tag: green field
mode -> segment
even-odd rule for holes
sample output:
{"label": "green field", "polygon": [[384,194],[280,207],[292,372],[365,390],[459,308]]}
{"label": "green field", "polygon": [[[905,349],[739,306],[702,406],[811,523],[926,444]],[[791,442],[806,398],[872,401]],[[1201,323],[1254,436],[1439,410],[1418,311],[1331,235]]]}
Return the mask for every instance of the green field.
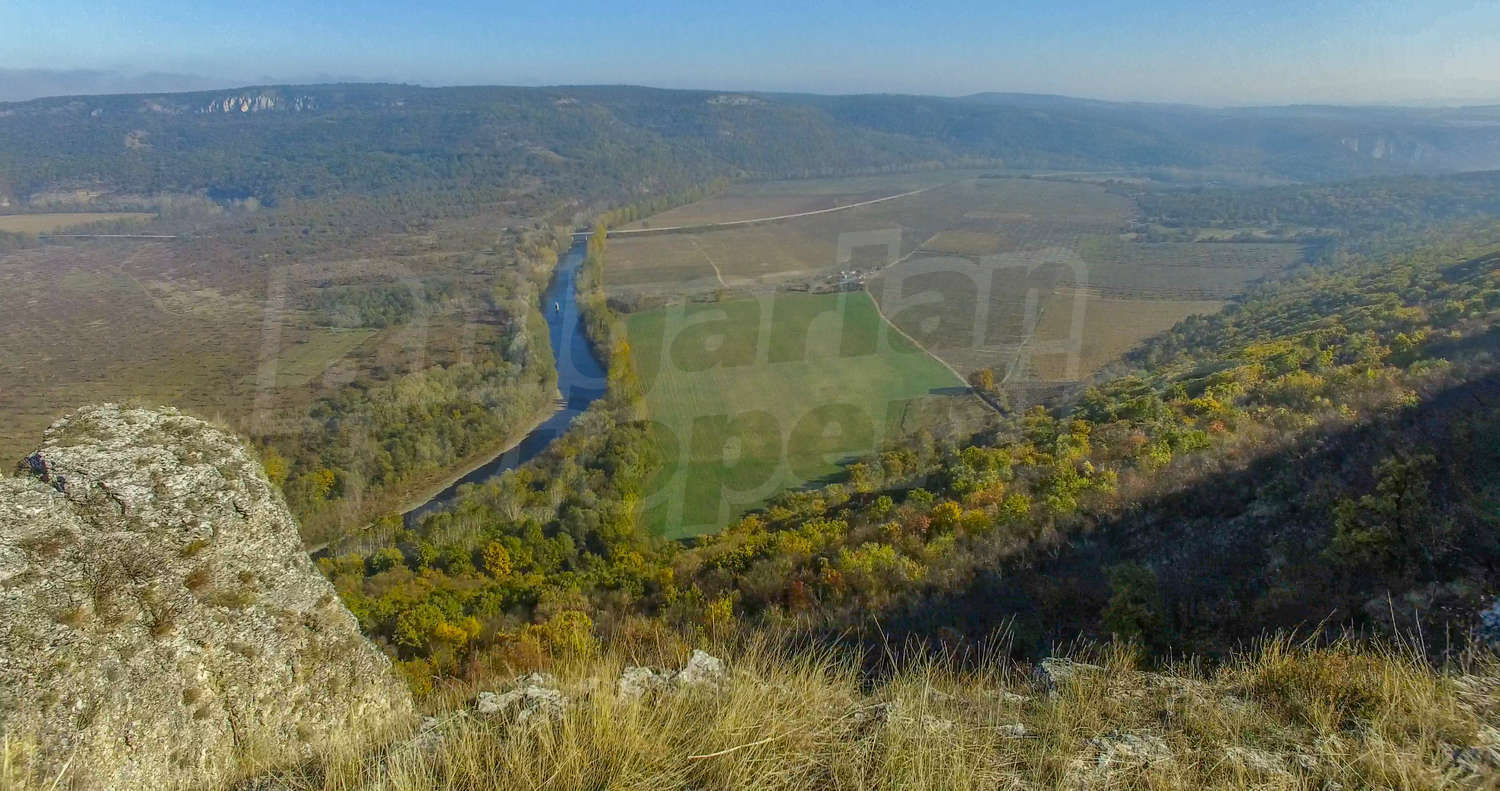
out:
{"label": "green field", "polygon": [[975,402],[952,372],[890,328],[865,292],[816,295],[785,293],[715,304],[682,306],[633,314],[628,321],[629,338],[642,374],[649,414],[660,430],[667,461],[645,503],[648,524],[658,533],[674,538],[714,531],[786,488],[796,488],[834,473],[841,461],[876,450],[889,437],[924,427],[949,404]]}

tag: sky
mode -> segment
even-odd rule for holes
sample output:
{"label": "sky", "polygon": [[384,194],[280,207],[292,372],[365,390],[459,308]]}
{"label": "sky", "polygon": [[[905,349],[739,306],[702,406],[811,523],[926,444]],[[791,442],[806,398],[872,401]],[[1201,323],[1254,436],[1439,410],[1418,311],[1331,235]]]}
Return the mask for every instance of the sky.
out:
{"label": "sky", "polygon": [[161,90],[180,81],[184,89],[249,83],[372,80],[438,85],[627,83],[669,87],[833,93],[889,92],[958,95],[984,91],[1051,93],[1103,99],[1230,105],[1297,103],[1448,103],[1500,101],[1500,0],[1261,0],[1155,0],[1150,2],[953,0],[840,2],[836,0],[675,0],[514,2],[378,0],[3,0],[0,4],[0,100],[30,91],[75,92],[69,85],[103,84],[99,90]]}

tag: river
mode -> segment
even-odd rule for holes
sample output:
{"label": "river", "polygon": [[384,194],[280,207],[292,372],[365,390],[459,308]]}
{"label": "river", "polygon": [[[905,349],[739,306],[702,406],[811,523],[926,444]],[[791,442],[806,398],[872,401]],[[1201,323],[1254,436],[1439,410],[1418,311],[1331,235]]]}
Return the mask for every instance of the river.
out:
{"label": "river", "polygon": [[402,515],[406,526],[413,526],[421,517],[452,504],[461,486],[488,481],[534,458],[556,438],[566,431],[573,420],[595,400],[604,394],[606,383],[604,367],[596,357],[580,323],[576,295],[576,277],[585,255],[586,242],[579,241],[563,255],[559,262],[550,285],[541,298],[541,308],[548,323],[551,346],[558,375],[559,404],[557,410],[516,444],[467,474],[426,502]]}

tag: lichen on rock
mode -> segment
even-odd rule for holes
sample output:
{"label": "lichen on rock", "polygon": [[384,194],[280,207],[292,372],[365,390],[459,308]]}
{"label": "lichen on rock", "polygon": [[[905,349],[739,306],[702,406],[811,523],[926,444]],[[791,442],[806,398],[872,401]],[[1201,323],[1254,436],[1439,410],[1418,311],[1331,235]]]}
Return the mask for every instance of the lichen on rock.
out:
{"label": "lichen on rock", "polygon": [[234,435],[172,410],[129,409],[105,404],[80,410],[48,428],[39,452],[11,478],[0,478],[0,728],[29,760],[23,770],[36,777],[62,778],[59,788],[166,788],[218,781],[249,760],[262,765],[297,760],[337,741],[375,732],[411,717],[413,703],[383,655],[359,633],[356,622],[304,552],[294,519],[250,452]]}

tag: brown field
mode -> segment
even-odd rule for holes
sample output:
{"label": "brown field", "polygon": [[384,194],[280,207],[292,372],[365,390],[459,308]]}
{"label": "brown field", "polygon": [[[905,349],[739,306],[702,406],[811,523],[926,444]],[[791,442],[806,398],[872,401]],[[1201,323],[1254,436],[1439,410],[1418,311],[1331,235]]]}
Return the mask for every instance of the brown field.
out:
{"label": "brown field", "polygon": [[1048,382],[1074,381],[1100,369],[1118,359],[1142,340],[1165,330],[1191,315],[1216,313],[1224,306],[1223,301],[1132,298],[1112,298],[1085,291],[1081,300],[1082,340],[1075,355],[1065,351],[1046,351],[1066,346],[1073,330],[1074,304],[1079,292],[1065,286],[1056,292],[1038,321],[1033,343],[1024,348],[1016,376]]}
{"label": "brown field", "polygon": [[927,172],[840,178],[797,180],[736,184],[722,194],[672,209],[621,227],[629,229],[717,223],[827,209],[914,190],[946,184],[961,178],[980,175],[977,171],[931,171]]}
{"label": "brown field", "polygon": [[[940,253],[949,253],[962,256],[980,256],[998,253],[1001,243],[1001,238],[995,234],[972,231],[956,230],[939,232],[923,244],[922,250]],[[1030,217],[1027,215],[1018,213],[1017,217]]]}
{"label": "brown field", "polygon": [[[975,179],[968,173],[921,173],[928,183],[886,182],[884,195],[941,183],[927,193],[842,211],[760,225],[647,236],[622,236],[611,239],[606,283],[612,294],[628,298],[635,295],[679,297],[721,288],[742,289],[768,288],[794,283],[813,285],[844,267],[873,268],[888,262],[883,246],[891,238],[897,257],[910,255],[938,238],[973,240],[983,237],[986,249],[997,252],[1048,246],[1116,230],[1134,211],[1129,201],[1092,185],[1009,179]],[[770,194],[781,200],[781,191],[804,182],[780,182]],[[841,237],[853,254],[843,262],[839,260]],[[647,220],[661,226],[670,212]]]}
{"label": "brown field", "polygon": [[[77,240],[0,254],[0,316],[0,464],[8,465],[33,449],[46,424],[91,401],[123,401],[173,405],[199,415],[220,418],[244,434],[268,427],[257,415],[273,417],[270,429],[294,424],[313,400],[374,369],[397,373],[465,355],[473,328],[458,314],[439,312],[417,326],[346,330],[323,328],[309,309],[312,296],[323,287],[409,279],[473,284],[456,288],[456,293],[487,293],[506,265],[498,257],[476,251],[494,244],[496,219],[492,214],[468,229],[458,220],[428,236],[402,235],[369,238],[288,255],[283,238],[245,235],[231,226],[198,238],[159,241]],[[282,299],[266,299],[273,278],[283,284]]]}
{"label": "brown field", "polygon": [[129,220],[146,221],[154,218],[155,214],[136,212],[78,212],[76,213],[53,213],[0,215],[0,231],[16,233],[48,233],[98,222],[107,222]]}
{"label": "brown field", "polygon": [[1132,243],[1113,237],[1095,237],[1083,240],[1077,249],[1086,264],[1087,287],[1105,296],[1142,296],[1154,299],[1224,299],[1241,291],[1249,282],[1280,270],[1296,262],[1303,254],[1302,245],[1285,243]]}
{"label": "brown field", "polygon": [[[0,314],[7,318],[0,335],[0,413],[5,416],[0,433],[0,458],[14,460],[34,446],[43,427],[63,413],[88,402],[134,400],[175,404],[205,415],[233,412],[247,400],[246,372],[254,370],[262,319],[258,299],[232,298],[219,299],[211,311],[179,310],[177,295],[151,263],[171,256],[165,245],[86,245],[50,246],[0,257],[0,277],[8,286],[0,292]],[[147,276],[156,276],[157,286],[145,285]]]}
{"label": "brown field", "polygon": [[847,195],[727,195],[714,197],[676,208],[624,226],[628,229],[658,228],[669,226],[707,224],[828,209],[881,196],[871,194],[851,193]]}

